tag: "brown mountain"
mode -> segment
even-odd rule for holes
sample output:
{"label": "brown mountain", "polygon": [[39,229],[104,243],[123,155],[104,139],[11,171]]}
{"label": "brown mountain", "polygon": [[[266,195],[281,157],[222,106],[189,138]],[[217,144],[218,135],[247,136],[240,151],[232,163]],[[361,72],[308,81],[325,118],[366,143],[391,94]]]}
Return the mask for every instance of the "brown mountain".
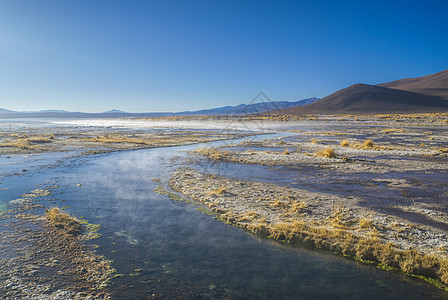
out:
{"label": "brown mountain", "polygon": [[338,91],[320,100],[308,105],[300,107],[295,107],[280,111],[285,114],[366,114],[389,113],[404,113],[433,112],[448,111],[448,101],[438,97],[425,95],[413,92],[372,85],[362,84],[356,84]]}
{"label": "brown mountain", "polygon": [[420,77],[414,78],[407,78],[381,84],[379,86],[395,89],[404,90],[432,96],[438,96],[448,100],[448,69],[440,72]]}

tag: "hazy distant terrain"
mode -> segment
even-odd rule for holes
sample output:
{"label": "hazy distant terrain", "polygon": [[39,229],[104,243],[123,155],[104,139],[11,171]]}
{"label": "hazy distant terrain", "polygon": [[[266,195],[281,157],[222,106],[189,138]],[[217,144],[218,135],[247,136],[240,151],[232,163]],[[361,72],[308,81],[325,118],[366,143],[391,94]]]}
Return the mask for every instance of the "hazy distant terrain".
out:
{"label": "hazy distant terrain", "polygon": [[157,117],[180,116],[192,116],[211,115],[215,116],[220,115],[241,115],[261,113],[268,111],[275,111],[287,108],[296,107],[309,104],[319,100],[319,98],[312,97],[296,101],[269,101],[247,104],[241,104],[237,106],[228,106],[210,109],[194,111],[172,112],[166,112],[154,113],[150,112],[144,113],[130,113],[120,110],[114,109],[101,113],[94,113],[72,112],[61,110],[45,110],[34,112],[19,112],[0,108],[0,118],[26,118],[31,117],[36,118],[46,118],[51,117],[66,118],[100,118],[123,117]]}

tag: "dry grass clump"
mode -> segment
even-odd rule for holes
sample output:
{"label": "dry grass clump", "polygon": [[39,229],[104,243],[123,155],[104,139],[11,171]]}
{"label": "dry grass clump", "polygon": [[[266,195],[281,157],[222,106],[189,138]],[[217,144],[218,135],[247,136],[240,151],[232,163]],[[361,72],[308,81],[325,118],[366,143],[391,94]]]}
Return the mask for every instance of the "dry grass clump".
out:
{"label": "dry grass clump", "polygon": [[119,134],[109,134],[107,135],[92,137],[90,137],[81,139],[81,140],[89,142],[106,143],[122,143],[143,144],[147,144],[150,142],[144,139],[135,137],[131,137]]}
{"label": "dry grass clump", "polygon": [[238,218],[238,222],[250,222],[258,218],[260,218],[260,216],[257,212],[253,211],[246,212],[243,216]]}
{"label": "dry grass clump", "polygon": [[299,213],[304,209],[308,207],[308,204],[304,202],[300,201],[284,201],[276,200],[274,201],[270,201],[270,203],[269,207],[280,210],[284,212],[283,216],[290,216]]}
{"label": "dry grass clump", "polygon": [[226,188],[222,187],[217,189],[212,190],[209,192],[209,196],[220,196],[224,195],[227,191],[226,192]]}
{"label": "dry grass clump", "polygon": [[193,152],[207,157],[215,160],[219,160],[223,159],[229,155],[231,153],[228,151],[222,151],[217,149],[211,148],[199,148],[193,151]]}
{"label": "dry grass clump", "polygon": [[330,147],[328,147],[324,149],[319,151],[314,155],[317,156],[328,158],[336,158],[336,153],[334,149]]}
{"label": "dry grass clump", "polygon": [[33,137],[28,139],[29,142],[34,143],[48,143],[52,142],[53,138],[54,139],[54,135],[52,139],[51,137],[40,136],[36,136],[38,137]]}
{"label": "dry grass clump", "polygon": [[390,129],[386,129],[382,130],[382,133],[388,134],[389,133],[398,132],[402,132],[406,131],[403,129],[393,128],[388,128]]}
{"label": "dry grass clump", "polygon": [[1,142],[0,143],[0,147],[7,147],[20,149],[25,150],[29,150],[38,149],[38,144],[51,143],[54,139],[54,135],[52,139],[51,136],[38,135],[31,137],[27,135],[19,136],[21,135],[15,134],[11,134],[10,136],[12,139],[5,140]]}
{"label": "dry grass clump", "polygon": [[364,141],[363,146],[366,148],[373,148],[374,144],[373,140],[369,139],[368,139]]}
{"label": "dry grass clump", "polygon": [[54,207],[46,211],[46,216],[50,223],[56,227],[65,230],[67,233],[76,235],[80,233],[82,227],[81,223],[77,218],[73,217],[72,218],[69,214],[62,212],[58,207]]}
{"label": "dry grass clump", "polygon": [[359,227],[364,229],[367,228],[371,228],[373,226],[373,222],[371,220],[365,219],[364,218],[359,221]]}
{"label": "dry grass clump", "polygon": [[282,153],[282,154],[287,155],[291,154],[290,153],[289,149],[287,147]]}
{"label": "dry grass clump", "polygon": [[337,212],[336,210],[332,216],[331,225],[332,226],[335,228],[342,229],[346,229],[347,227],[347,226],[346,222],[343,221],[343,217],[340,211],[338,210]]}
{"label": "dry grass clump", "polygon": [[276,201],[271,201],[270,207],[277,208],[283,208],[288,206],[288,203],[283,201],[275,200]]}
{"label": "dry grass clump", "polygon": [[37,147],[31,143],[28,139],[21,139],[21,138],[16,140],[10,141],[5,141],[0,143],[0,147],[7,147],[16,148],[20,149],[27,150],[35,149]]}
{"label": "dry grass clump", "polygon": [[350,145],[350,144],[348,140],[344,140],[340,142],[340,146],[345,147],[349,147]]}
{"label": "dry grass clump", "polygon": [[308,204],[300,201],[301,202],[296,202],[291,204],[293,205],[290,205],[289,212],[293,213],[297,213],[304,209],[308,207]]}

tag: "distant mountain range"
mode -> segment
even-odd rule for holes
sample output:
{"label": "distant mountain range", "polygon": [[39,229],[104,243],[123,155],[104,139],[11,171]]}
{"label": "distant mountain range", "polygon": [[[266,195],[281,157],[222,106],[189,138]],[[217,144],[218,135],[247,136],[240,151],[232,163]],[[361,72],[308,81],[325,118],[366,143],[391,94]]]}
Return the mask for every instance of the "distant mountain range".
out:
{"label": "distant mountain range", "polygon": [[409,113],[438,112],[444,112],[448,111],[448,70],[421,77],[402,79],[377,85],[360,84],[356,84],[338,91],[311,104],[299,107],[295,107],[281,110],[282,114],[296,115],[307,114],[348,114]]}
{"label": "distant mountain range", "polygon": [[0,114],[7,113],[13,113],[13,111],[5,109],[0,108]]}
{"label": "distant mountain range", "polygon": [[53,117],[90,118],[119,117],[152,117],[218,115],[244,115],[261,113],[293,115],[314,114],[372,114],[442,112],[448,112],[448,69],[437,73],[415,78],[406,78],[376,85],[356,84],[340,90],[321,99],[315,98],[309,98],[297,101],[269,101],[247,104],[241,104],[237,106],[228,106],[203,110],[193,111],[154,113],[130,113],[115,109],[109,110],[102,113],[93,113],[71,112],[60,110],[45,110],[37,112],[18,112],[0,108],[0,118],[28,118],[32,117],[49,118]]}
{"label": "distant mountain range", "polygon": [[215,116],[220,115],[241,115],[261,113],[269,111],[279,111],[283,109],[305,105],[312,103],[320,99],[318,98],[308,98],[297,101],[267,101],[249,104],[241,104],[237,106],[228,106],[210,109],[194,111],[172,112],[150,113],[130,113],[116,109],[109,110],[102,113],[94,113],[72,112],[61,110],[45,110],[34,112],[22,112],[9,110],[0,108],[0,118],[64,118],[68,117],[73,118],[98,118],[121,117],[157,117],[180,116],[190,116],[211,115]]}
{"label": "distant mountain range", "polygon": [[310,104],[320,99],[314,97],[292,102],[288,101],[267,101],[258,103],[248,104],[241,104],[237,106],[228,106],[217,108],[204,110],[192,111],[187,111],[178,113],[175,115],[183,115],[185,116],[190,115],[194,116],[199,115],[243,115],[250,114],[263,113],[269,111],[275,111]]}

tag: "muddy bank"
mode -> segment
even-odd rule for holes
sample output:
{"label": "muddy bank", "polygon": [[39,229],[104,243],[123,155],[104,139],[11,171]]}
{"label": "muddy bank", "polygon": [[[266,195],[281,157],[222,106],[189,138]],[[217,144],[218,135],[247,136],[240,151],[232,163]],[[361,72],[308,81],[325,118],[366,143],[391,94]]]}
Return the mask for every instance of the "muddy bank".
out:
{"label": "muddy bank", "polygon": [[446,247],[447,233],[441,230],[420,224],[411,223],[403,219],[375,212],[358,205],[359,199],[354,198],[348,199],[322,193],[312,193],[305,190],[283,187],[273,184],[234,180],[198,172],[190,168],[182,167],[173,176],[170,181],[170,186],[188,197],[201,203],[217,214],[220,220],[234,224],[249,231],[271,238],[288,242],[306,242],[318,247],[332,250],[364,260],[370,260],[379,262],[386,266],[397,268],[408,273],[438,278],[448,284],[448,251]]}

